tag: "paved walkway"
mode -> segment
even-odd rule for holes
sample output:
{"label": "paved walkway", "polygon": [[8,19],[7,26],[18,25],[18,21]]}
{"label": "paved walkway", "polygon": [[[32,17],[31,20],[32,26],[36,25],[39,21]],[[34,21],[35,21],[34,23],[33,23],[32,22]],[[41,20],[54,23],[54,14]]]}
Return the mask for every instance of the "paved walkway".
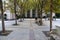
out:
{"label": "paved walkway", "polygon": [[[13,32],[12,33],[10,33],[10,35],[7,36],[0,36],[0,40],[47,40],[47,37],[44,35],[42,31],[46,31],[46,30],[49,30],[49,27],[45,25],[42,26],[39,26],[37,24],[35,24],[34,20],[25,20],[23,22],[18,22],[19,25],[18,26],[14,26],[12,25],[14,22],[12,21],[12,22],[9,22],[10,23],[9,26],[8,25],[6,25],[6,30],[13,30]],[[7,23],[8,23],[8,22]],[[12,24],[11,23],[12,23]]]}

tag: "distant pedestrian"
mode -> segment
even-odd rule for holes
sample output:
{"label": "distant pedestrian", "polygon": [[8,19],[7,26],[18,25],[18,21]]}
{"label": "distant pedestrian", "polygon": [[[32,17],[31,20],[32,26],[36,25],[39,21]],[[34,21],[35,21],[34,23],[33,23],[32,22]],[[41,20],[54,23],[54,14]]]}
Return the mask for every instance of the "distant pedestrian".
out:
{"label": "distant pedestrian", "polygon": [[35,18],[35,23],[37,23],[37,18]]}
{"label": "distant pedestrian", "polygon": [[7,14],[4,14],[4,19],[7,20]]}

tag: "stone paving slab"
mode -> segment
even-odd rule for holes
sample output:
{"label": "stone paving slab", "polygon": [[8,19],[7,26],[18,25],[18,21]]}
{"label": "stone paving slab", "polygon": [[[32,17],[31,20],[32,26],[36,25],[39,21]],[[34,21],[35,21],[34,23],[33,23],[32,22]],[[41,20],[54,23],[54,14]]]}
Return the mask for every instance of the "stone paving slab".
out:
{"label": "stone paving slab", "polygon": [[17,30],[13,32],[8,36],[7,35],[7,40],[29,40],[29,29],[17,29]]}
{"label": "stone paving slab", "polygon": [[35,35],[35,39],[38,40],[49,40],[47,38],[39,28],[38,30],[34,30]]}
{"label": "stone paving slab", "polygon": [[30,29],[29,38],[29,40],[35,40],[35,38],[34,31]]}
{"label": "stone paving slab", "polygon": [[[13,30],[13,32],[8,36],[7,37],[2,37],[1,35],[0,38],[1,40],[47,40],[47,37],[43,33],[42,31],[47,30],[47,28],[50,28],[48,26],[39,26],[38,25],[34,23],[34,21],[31,21],[31,20],[24,20],[23,22],[18,22],[20,25],[19,26],[13,26],[10,24],[11,27],[6,27],[6,29]],[[31,29],[31,28],[33,28]],[[31,26],[32,25],[32,26]],[[33,30],[32,30],[33,29]]]}

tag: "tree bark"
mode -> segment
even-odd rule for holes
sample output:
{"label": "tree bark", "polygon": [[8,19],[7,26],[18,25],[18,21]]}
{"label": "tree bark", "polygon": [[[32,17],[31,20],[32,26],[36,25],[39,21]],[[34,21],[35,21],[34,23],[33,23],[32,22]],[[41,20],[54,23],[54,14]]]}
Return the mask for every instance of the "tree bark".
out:
{"label": "tree bark", "polygon": [[15,18],[15,23],[17,26],[17,19],[16,8],[16,0],[14,0],[14,6]]}
{"label": "tree bark", "polygon": [[42,20],[42,14],[43,8],[42,10],[43,6],[43,0],[41,6],[40,18],[40,25],[43,25]]}
{"label": "tree bark", "polygon": [[1,6],[0,4],[1,8],[2,20],[2,32],[5,33],[5,30],[4,19],[3,7],[3,5],[2,0],[0,0],[0,1]]}
{"label": "tree bark", "polygon": [[53,8],[52,3],[53,0],[50,0],[50,31],[52,31],[52,14],[53,10],[52,12]]}

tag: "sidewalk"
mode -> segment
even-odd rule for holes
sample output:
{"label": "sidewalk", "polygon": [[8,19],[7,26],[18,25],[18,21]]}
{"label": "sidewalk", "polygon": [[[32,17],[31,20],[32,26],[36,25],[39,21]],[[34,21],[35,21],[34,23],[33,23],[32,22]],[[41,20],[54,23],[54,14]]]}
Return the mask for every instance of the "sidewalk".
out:
{"label": "sidewalk", "polygon": [[6,36],[0,36],[0,40],[47,40],[47,38],[43,33],[42,31],[47,30],[49,30],[47,28],[49,27],[45,26],[39,26],[36,24],[35,24],[34,20],[24,20],[23,22],[19,22],[17,23],[21,25],[16,26],[12,26],[12,25],[14,22],[11,24],[9,24],[9,28],[7,25],[6,29],[9,30],[13,30],[12,34],[11,32],[10,35]]}

